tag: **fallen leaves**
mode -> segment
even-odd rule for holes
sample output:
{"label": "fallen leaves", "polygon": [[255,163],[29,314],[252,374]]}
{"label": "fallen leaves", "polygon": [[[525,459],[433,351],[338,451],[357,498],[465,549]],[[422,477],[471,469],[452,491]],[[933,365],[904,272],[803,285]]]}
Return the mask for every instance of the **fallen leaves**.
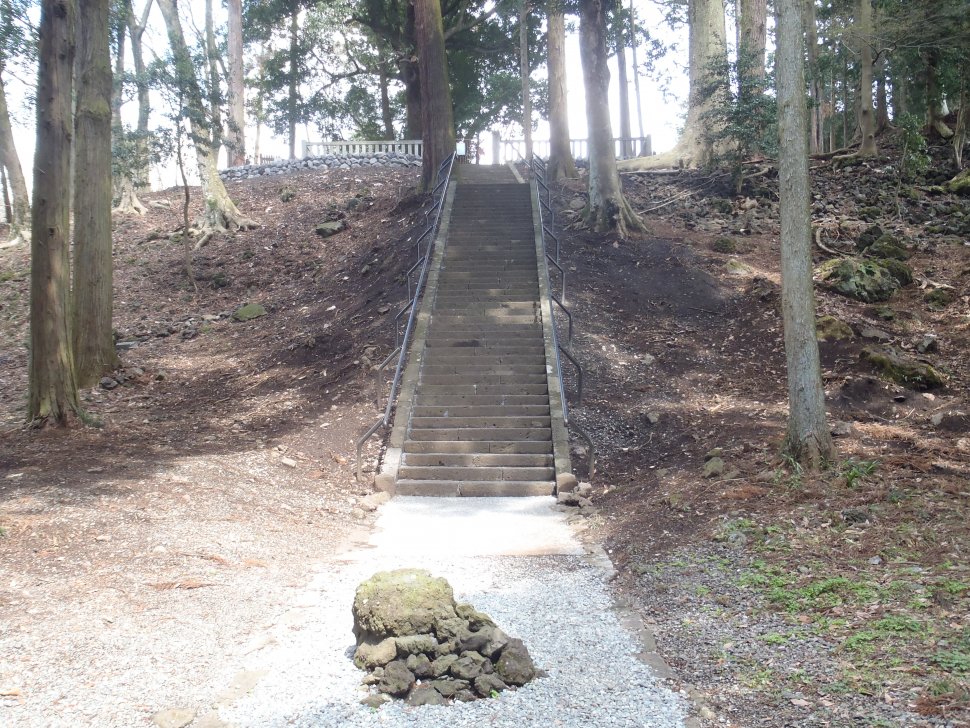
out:
{"label": "fallen leaves", "polygon": [[160,591],[171,590],[190,590],[217,585],[211,582],[204,582],[198,579],[190,578],[187,578],[169,582],[161,582],[148,585]]}

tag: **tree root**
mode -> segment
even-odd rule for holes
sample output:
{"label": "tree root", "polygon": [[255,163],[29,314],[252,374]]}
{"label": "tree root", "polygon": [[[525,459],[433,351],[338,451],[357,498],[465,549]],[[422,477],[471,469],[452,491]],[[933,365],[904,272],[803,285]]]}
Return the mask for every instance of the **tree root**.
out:
{"label": "tree root", "polygon": [[29,242],[26,236],[21,232],[17,232],[8,240],[6,242],[0,243],[0,250],[17,247],[22,244],[26,244]]}
{"label": "tree root", "polygon": [[626,238],[631,230],[641,232],[646,230],[645,225],[637,214],[630,206],[622,194],[619,198],[611,197],[602,199],[598,204],[590,203],[584,212],[583,219],[589,228],[596,232],[615,232],[622,238]]}
{"label": "tree root", "polygon": [[112,214],[125,215],[129,215],[136,214],[142,216],[148,213],[148,208],[138,199],[133,183],[126,179],[122,184],[118,205],[112,209]]}

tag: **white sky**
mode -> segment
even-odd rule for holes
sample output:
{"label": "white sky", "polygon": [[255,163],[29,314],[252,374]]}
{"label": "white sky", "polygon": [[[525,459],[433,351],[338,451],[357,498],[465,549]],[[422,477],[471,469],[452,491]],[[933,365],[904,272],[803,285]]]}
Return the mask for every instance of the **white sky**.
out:
{"label": "white sky", "polygon": [[[642,98],[644,133],[651,135],[654,152],[662,152],[672,147],[676,140],[687,94],[686,53],[686,27],[671,32],[663,23],[662,16],[654,3],[642,0],[635,3],[639,21],[668,42],[678,41],[679,50],[660,61],[661,68],[670,78],[669,95],[666,99],[655,80],[642,76],[640,80]],[[579,52],[578,32],[574,31],[567,36],[566,46],[567,68],[567,95],[570,123],[570,133],[573,138],[586,137],[585,102]],[[8,92],[18,153],[30,186],[34,146],[34,114],[22,110],[20,101],[25,95],[25,86],[16,79],[11,79]],[[167,39],[160,14],[155,6],[145,35],[146,63],[153,59],[153,50],[160,55],[167,49]],[[289,152],[286,138],[273,137],[265,127],[261,131],[260,153],[285,158]],[[183,26],[188,37],[203,26],[204,3],[198,0],[183,4],[190,19]],[[619,109],[616,58],[610,60],[611,77],[610,92],[614,136],[619,136]],[[171,164],[162,169],[154,171],[151,177],[153,187],[167,187],[177,183],[176,171]],[[632,134],[638,136],[637,111],[631,68],[629,75]],[[297,153],[303,140],[322,141],[315,129],[301,126],[297,131]],[[138,105],[132,100],[122,110],[127,123],[134,125]],[[256,127],[246,124],[247,153],[252,154]],[[535,139],[548,139],[548,126],[543,120],[534,134]],[[222,6],[220,2],[216,6],[216,24],[225,22]],[[482,134],[482,140],[485,145],[490,141],[490,134]],[[521,137],[521,128],[512,131],[511,136]],[[157,110],[162,100],[154,97],[153,102]],[[632,55],[627,51],[627,64],[632,66]],[[137,13],[144,3],[135,0]],[[131,68],[130,47],[126,65]],[[538,79],[544,75],[543,70],[533,75]],[[638,59],[642,63],[645,55],[642,51]],[[491,158],[489,149],[483,161]],[[153,118],[151,124],[155,125],[158,120]]]}

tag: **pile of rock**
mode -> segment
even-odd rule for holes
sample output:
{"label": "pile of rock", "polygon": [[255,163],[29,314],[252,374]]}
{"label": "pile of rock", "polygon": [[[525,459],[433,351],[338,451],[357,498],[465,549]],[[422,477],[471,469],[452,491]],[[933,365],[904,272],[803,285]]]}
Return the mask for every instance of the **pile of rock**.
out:
{"label": "pile of rock", "polygon": [[335,169],[346,170],[372,166],[421,167],[422,159],[414,155],[389,152],[382,152],[366,155],[330,155],[310,157],[294,160],[280,160],[261,165],[247,165],[231,168],[221,171],[222,178],[228,180],[253,179],[261,176],[286,174],[304,169],[315,169],[322,170]]}
{"label": "pile of rock", "polygon": [[403,569],[376,574],[357,588],[353,605],[354,633],[358,643],[353,657],[355,665],[368,673],[362,682],[370,688],[362,703],[376,707],[394,698],[405,699],[410,705],[447,704],[453,700],[467,701],[495,696],[503,690],[524,685],[537,676],[537,671],[526,647],[521,640],[509,637],[487,616],[468,604],[456,604],[451,586],[444,578],[435,578],[425,570]]}

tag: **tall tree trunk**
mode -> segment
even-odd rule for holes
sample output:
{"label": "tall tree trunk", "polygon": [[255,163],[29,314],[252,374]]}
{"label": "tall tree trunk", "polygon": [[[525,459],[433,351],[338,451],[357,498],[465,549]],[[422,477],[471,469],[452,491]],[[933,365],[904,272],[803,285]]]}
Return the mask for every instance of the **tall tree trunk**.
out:
{"label": "tall tree trunk", "polygon": [[643,230],[643,225],[624,197],[617,167],[609,109],[609,79],[606,16],[605,3],[610,0],[579,0],[580,24],[580,55],[583,69],[589,142],[589,202],[584,214],[586,223],[597,232],[615,231],[624,238],[630,230]]}
{"label": "tall tree trunk", "polygon": [[[30,236],[30,207],[26,182],[16,148],[5,93],[5,86],[0,68],[0,164],[6,169],[11,198],[11,213],[8,219],[10,226],[9,246],[15,245],[28,240]],[[9,247],[6,243],[1,247]]]}
{"label": "tall tree trunk", "polygon": [[810,198],[808,160],[806,107],[804,101],[803,44],[802,15],[798,0],[776,0],[777,16],[777,59],[779,123],[779,183],[781,234],[782,309],[788,375],[789,417],[785,449],[795,460],[812,469],[817,469],[832,458],[833,447],[825,415],[824,393],[820,369],[812,276]]}
{"label": "tall tree trunk", "polygon": [[29,389],[27,417],[33,423],[54,422],[64,425],[80,412],[70,330],[69,192],[71,147],[73,135],[71,106],[75,44],[75,6],[71,0],[42,0],[39,33],[36,143],[33,173],[34,187],[32,217]]}
{"label": "tall tree trunk", "polygon": [[176,70],[189,112],[191,131],[195,147],[204,202],[204,217],[201,223],[203,238],[213,233],[230,229],[245,229],[256,226],[255,222],[245,217],[232,201],[218,172],[217,161],[210,146],[204,141],[211,138],[205,121],[207,117],[205,104],[202,92],[183,33],[175,0],[157,0],[165,22],[169,39],[176,65]]}
{"label": "tall tree trunk", "polygon": [[890,125],[888,105],[887,80],[885,66],[885,58],[881,57],[877,65],[878,71],[876,82],[877,91],[876,98],[876,109],[875,113],[876,133],[879,134],[886,130]]}
{"label": "tall tree trunk", "polygon": [[965,61],[961,85],[960,104],[952,144],[954,152],[954,160],[957,173],[961,171],[963,164],[963,153],[970,131],[970,90],[968,86],[967,75],[970,71],[970,62]]}
{"label": "tall tree trunk", "polygon": [[[127,32],[127,17],[123,17],[114,29],[116,34],[115,39],[115,64],[112,87],[112,99],[111,104],[113,133],[121,134],[122,126],[121,110],[123,103],[123,83],[125,71],[125,51]],[[130,0],[124,0],[120,5],[119,12],[130,15],[132,11]]]}
{"label": "tall tree trunk", "polygon": [[405,86],[405,104],[406,110],[405,131],[405,138],[412,140],[423,138],[422,123],[422,112],[421,108],[422,98],[419,63],[410,59],[403,59],[400,64],[402,82]]}
{"label": "tall tree trunk", "polygon": [[547,56],[549,95],[550,153],[548,173],[551,180],[556,180],[562,177],[577,177],[577,172],[570,146],[568,119],[565,55],[565,25],[560,0],[548,0],[547,36]]}
{"label": "tall tree trunk", "polygon": [[421,84],[421,108],[423,151],[423,165],[420,189],[427,192],[433,185],[437,169],[448,155],[455,151],[456,144],[452,102],[449,82],[447,57],[445,51],[443,25],[439,0],[414,0],[415,22],[415,34],[419,59],[419,73]]}
{"label": "tall tree trunk", "polygon": [[290,18],[289,39],[290,43],[289,54],[288,115],[288,127],[289,159],[294,160],[296,156],[297,94],[298,88],[299,40],[299,4],[294,0]]}
{"label": "tall tree trunk", "polygon": [[81,387],[90,387],[107,371],[114,369],[118,361],[113,339],[112,320],[113,281],[111,213],[111,100],[112,82],[108,28],[109,0],[79,0],[77,32],[77,82],[75,123],[74,250],[72,328],[77,384]]}
{"label": "tall tree trunk", "polygon": [[221,79],[218,66],[218,52],[215,41],[215,37],[213,13],[213,0],[206,0],[205,23],[205,37],[206,59],[208,71],[208,103],[210,118],[210,147],[214,156],[218,157],[222,144],[223,137]]}
{"label": "tall tree trunk", "polygon": [[520,72],[522,103],[522,123],[525,145],[525,160],[531,164],[533,150],[532,133],[532,106],[530,84],[530,74],[528,36],[528,18],[530,7],[527,0],[520,0],[519,7],[519,30]]}
{"label": "tall tree trunk", "polygon": [[944,139],[950,139],[953,135],[953,131],[946,125],[942,111],[944,101],[939,79],[939,65],[941,61],[940,49],[931,47],[925,54],[925,90],[927,111],[926,118],[926,126],[934,130]]}
{"label": "tall tree trunk", "polygon": [[626,158],[633,156],[631,123],[630,118],[629,87],[627,72],[626,51],[626,25],[622,20],[622,9],[618,6],[615,18],[615,38],[618,73],[620,128],[620,136],[622,140],[620,146],[621,157]]}
{"label": "tall tree trunk", "polygon": [[228,18],[229,92],[230,122],[228,145],[228,154],[229,166],[239,166],[245,164],[245,111],[244,54],[242,24],[242,0],[227,0]]}
{"label": "tall tree trunk", "polygon": [[908,112],[908,106],[909,86],[908,80],[903,75],[894,73],[891,77],[893,118],[894,121],[899,121],[901,115]]}
{"label": "tall tree trunk", "polygon": [[[121,214],[147,214],[147,208],[138,200],[137,190],[148,186],[149,167],[148,162],[148,126],[150,114],[149,82],[144,61],[142,38],[146,27],[153,0],[147,0],[142,12],[140,21],[135,16],[133,7],[128,3],[126,22],[130,39],[138,103],[138,111],[136,131],[137,163],[134,168],[121,176],[118,189],[118,204],[114,212]],[[120,104],[122,100],[119,95],[116,124],[121,134]],[[121,80],[116,77],[116,86],[120,86]]]}
{"label": "tall tree trunk", "polygon": [[379,76],[380,99],[383,128],[383,138],[386,140],[393,140],[395,136],[393,121],[393,112],[391,106],[389,94],[389,79],[388,74],[384,66],[384,57],[380,59],[381,65]]}
{"label": "tall tree trunk", "polygon": [[862,135],[862,139],[858,154],[862,156],[873,156],[877,154],[877,148],[875,138],[876,129],[872,95],[873,77],[873,64],[872,45],[873,37],[872,0],[857,0],[857,14],[855,28],[860,50],[860,92],[859,119]]}
{"label": "tall tree trunk", "polygon": [[817,154],[823,144],[821,136],[821,98],[819,78],[818,55],[818,36],[816,18],[815,0],[803,0],[803,26],[806,31],[806,42],[808,63],[809,89],[812,104],[811,108],[810,121],[809,149],[811,154]]}
{"label": "tall tree trunk", "polygon": [[726,65],[727,57],[724,0],[688,0],[689,35],[689,82],[690,88],[686,123],[677,145],[670,152],[652,157],[637,158],[619,163],[619,168],[623,170],[649,169],[675,165],[690,167],[702,166],[708,162],[714,150],[709,139],[709,122],[705,117],[718,100],[715,96],[705,96],[701,90],[711,84],[710,71],[712,64]]}
{"label": "tall tree trunk", "polygon": [[[641,139],[641,143],[645,135],[643,121],[643,113],[637,50],[638,46],[638,40],[636,36],[636,15],[633,0],[630,0],[629,12],[630,14],[630,40],[633,68],[633,76],[637,110],[638,130],[638,134]],[[637,151],[638,154],[642,154],[644,150],[642,149]]]}
{"label": "tall tree trunk", "polygon": [[767,34],[767,0],[740,0],[740,19],[738,36],[739,46],[747,57],[747,61],[750,65],[750,74],[757,82],[758,88],[763,88],[766,74],[765,63],[765,54]]}

